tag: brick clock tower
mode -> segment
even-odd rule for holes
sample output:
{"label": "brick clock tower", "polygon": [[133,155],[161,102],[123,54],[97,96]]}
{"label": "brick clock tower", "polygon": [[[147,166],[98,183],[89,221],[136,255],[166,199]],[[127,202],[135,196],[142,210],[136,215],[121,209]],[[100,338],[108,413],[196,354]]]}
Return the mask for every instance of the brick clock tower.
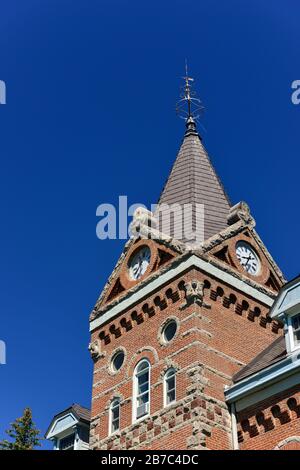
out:
{"label": "brick clock tower", "polygon": [[231,205],[198,133],[191,109],[192,101],[187,77],[184,98],[188,107],[186,130],[181,147],[159,201],[174,208],[173,234],[177,224],[176,209],[187,203],[191,209],[187,218],[192,227],[196,227],[197,206],[204,207],[204,241],[197,242],[168,235],[152,236],[156,233],[149,223],[149,212],[137,211],[133,224],[140,235],[129,240],[90,317],[91,342],[89,347],[94,364],[90,444],[90,449],[151,449],[155,450],[178,449],[234,449],[234,414],[225,399],[224,389],[232,384],[232,376],[282,334],[282,324],[267,315],[277,293],[284,282],[283,276],[255,230],[255,222],[245,202]]}

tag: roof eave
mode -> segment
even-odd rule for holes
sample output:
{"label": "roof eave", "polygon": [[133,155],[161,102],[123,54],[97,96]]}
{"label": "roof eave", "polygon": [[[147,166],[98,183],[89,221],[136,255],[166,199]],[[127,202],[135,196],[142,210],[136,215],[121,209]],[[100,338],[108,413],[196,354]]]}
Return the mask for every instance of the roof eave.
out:
{"label": "roof eave", "polygon": [[225,398],[227,403],[234,403],[251,394],[269,386],[274,383],[282,380],[286,377],[295,373],[299,369],[300,371],[300,363],[299,350],[297,350],[280,361],[265,368],[258,372],[247,377],[225,389]]}

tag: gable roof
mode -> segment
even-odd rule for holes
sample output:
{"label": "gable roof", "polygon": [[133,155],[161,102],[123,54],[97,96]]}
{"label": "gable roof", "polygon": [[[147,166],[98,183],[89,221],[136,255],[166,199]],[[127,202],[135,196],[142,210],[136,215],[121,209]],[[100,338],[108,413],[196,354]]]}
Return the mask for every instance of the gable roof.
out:
{"label": "gable roof", "polygon": [[[193,121],[187,121],[187,130],[184,139],[170,174],[165,185],[159,200],[158,205],[165,204],[192,204],[192,210],[185,220],[194,231],[196,227],[196,204],[204,204],[204,238],[205,240],[227,227],[227,218],[231,205],[229,199],[206,151]],[[174,227],[171,227],[171,237],[174,232],[175,222]],[[190,240],[182,240],[187,242]]]}
{"label": "gable roof", "polygon": [[245,366],[236,373],[233,377],[233,382],[235,383],[240,381],[252,375],[285,358],[287,354],[285,340],[285,336],[280,336],[264,350],[260,353],[251,361]]}
{"label": "gable roof", "polygon": [[270,312],[270,318],[281,318],[284,314],[295,310],[299,306],[300,300],[300,275],[297,276],[290,281],[285,284],[281,289],[275,302],[274,303]]}
{"label": "gable roof", "polygon": [[91,415],[91,410],[78,404],[74,403],[69,407],[54,416],[51,421],[49,425],[45,434],[46,439],[52,429],[55,422],[62,418],[62,417],[71,413],[78,421],[87,423],[88,424],[90,423]]}

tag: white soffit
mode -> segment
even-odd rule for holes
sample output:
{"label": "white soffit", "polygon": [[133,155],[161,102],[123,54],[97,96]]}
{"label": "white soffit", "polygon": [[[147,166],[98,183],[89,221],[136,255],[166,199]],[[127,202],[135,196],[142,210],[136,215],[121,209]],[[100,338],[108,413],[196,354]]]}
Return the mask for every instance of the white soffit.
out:
{"label": "white soffit", "polygon": [[78,421],[74,416],[72,413],[69,413],[56,419],[55,420],[51,428],[51,429],[47,435],[47,439],[48,439],[61,433],[68,429],[72,428],[74,425],[78,423]]}
{"label": "white soffit", "polygon": [[300,304],[300,279],[299,277],[292,281],[282,288],[275,302],[274,303],[270,313],[271,318],[278,317],[287,312],[288,312],[295,307]]}

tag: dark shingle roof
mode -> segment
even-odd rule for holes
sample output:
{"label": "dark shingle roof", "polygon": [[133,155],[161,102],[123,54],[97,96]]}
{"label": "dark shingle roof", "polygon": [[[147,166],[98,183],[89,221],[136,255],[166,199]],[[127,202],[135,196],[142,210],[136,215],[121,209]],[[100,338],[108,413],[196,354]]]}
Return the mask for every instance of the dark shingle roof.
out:
{"label": "dark shingle roof", "polygon": [[86,421],[90,421],[91,416],[91,412],[90,409],[84,407],[78,404],[73,404],[71,407],[71,408],[80,419]]}
{"label": "dark shingle roof", "polygon": [[[192,204],[194,209],[196,203],[200,204],[204,204],[204,238],[207,239],[223,230],[227,225],[227,216],[231,205],[222,185],[198,134],[195,130],[191,131],[187,130],[182,144],[168,179],[163,190],[159,201],[159,205],[164,203],[169,204]],[[195,209],[188,215],[188,221],[193,229],[195,229],[196,220]],[[170,236],[175,236],[171,232]]]}
{"label": "dark shingle roof", "polygon": [[256,357],[233,376],[233,381],[234,383],[238,382],[255,373],[260,371],[265,368],[283,359],[287,355],[286,349],[285,340],[284,336],[280,336],[264,350],[259,354]]}

